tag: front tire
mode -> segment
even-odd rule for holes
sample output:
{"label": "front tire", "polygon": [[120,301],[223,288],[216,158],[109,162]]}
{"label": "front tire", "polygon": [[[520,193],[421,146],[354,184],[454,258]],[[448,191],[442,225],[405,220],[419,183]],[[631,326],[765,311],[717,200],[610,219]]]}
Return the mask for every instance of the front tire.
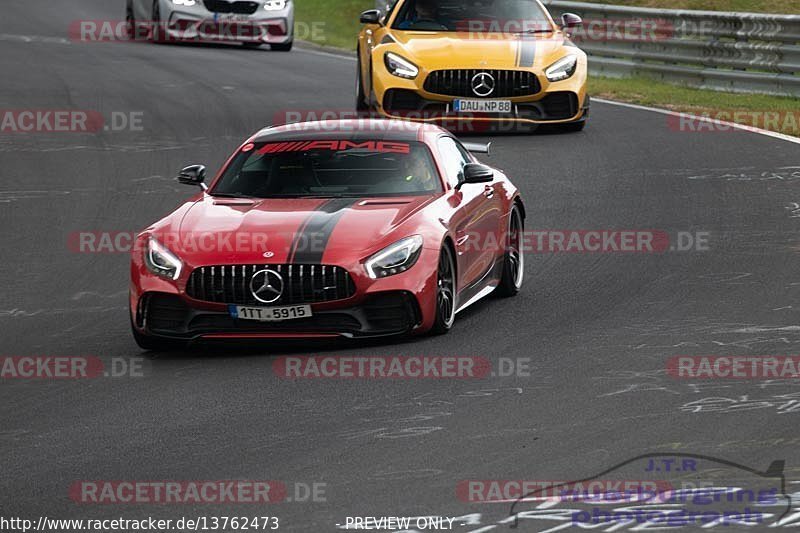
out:
{"label": "front tire", "polygon": [[440,335],[448,333],[454,324],[455,316],[456,274],[454,257],[450,247],[445,245],[441,250],[437,270],[437,274],[436,315],[434,325],[431,331],[434,335]]}
{"label": "front tire", "polygon": [[165,28],[162,30],[162,25],[160,7],[160,0],[154,0],[152,10],[152,27],[150,37],[151,42],[158,44],[165,42],[164,34]]}
{"label": "front tire", "polygon": [[584,130],[586,124],[586,120],[583,120],[579,122],[568,123],[563,125],[558,126],[559,131],[567,133],[576,133]]}
{"label": "front tire", "polygon": [[134,326],[131,320],[131,327],[132,335],[137,345],[142,349],[146,351],[159,352],[164,352],[177,351],[186,347],[185,343],[154,337],[140,333]]}
{"label": "front tire", "polygon": [[360,51],[359,54],[359,59],[357,65],[356,88],[356,110],[361,112],[365,112],[369,110],[369,106],[367,102],[363,87],[362,70],[362,64],[360,58]]}
{"label": "front tire", "polygon": [[289,52],[292,50],[293,46],[293,41],[289,41],[288,43],[275,44],[271,44],[270,46],[271,50],[281,52]]}
{"label": "front tire", "polygon": [[509,221],[509,228],[506,241],[506,248],[504,256],[503,269],[501,281],[496,290],[497,294],[502,297],[511,297],[518,294],[522,286],[524,278],[524,252],[522,247],[524,227],[524,223],[520,209],[517,205],[513,206]]}

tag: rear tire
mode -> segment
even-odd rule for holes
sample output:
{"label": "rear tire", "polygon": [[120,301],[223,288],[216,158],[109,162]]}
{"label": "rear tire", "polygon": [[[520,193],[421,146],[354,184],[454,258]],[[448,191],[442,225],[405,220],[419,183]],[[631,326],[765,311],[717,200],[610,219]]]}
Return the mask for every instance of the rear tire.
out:
{"label": "rear tire", "polygon": [[165,28],[162,28],[162,25],[160,9],[160,0],[154,0],[153,2],[151,27],[150,39],[152,43],[160,44],[165,42],[164,33]]}
{"label": "rear tire", "polygon": [[136,21],[134,16],[132,4],[129,1],[126,6],[126,30],[129,40],[136,40]]}
{"label": "rear tire", "polygon": [[503,269],[501,281],[495,292],[502,297],[509,297],[516,296],[519,292],[522,286],[524,278],[524,252],[522,247],[524,227],[524,223],[520,209],[517,205],[514,205],[509,220],[509,227],[506,242],[506,248],[504,256]]}
{"label": "rear tire", "polygon": [[293,46],[293,41],[289,41],[288,43],[276,44],[271,44],[270,46],[271,50],[281,52],[289,52],[292,50]]}
{"label": "rear tire", "polygon": [[455,316],[456,274],[454,257],[450,247],[445,245],[441,250],[437,269],[436,308],[436,312],[435,321],[431,331],[435,335],[440,335],[448,333],[454,324]]}

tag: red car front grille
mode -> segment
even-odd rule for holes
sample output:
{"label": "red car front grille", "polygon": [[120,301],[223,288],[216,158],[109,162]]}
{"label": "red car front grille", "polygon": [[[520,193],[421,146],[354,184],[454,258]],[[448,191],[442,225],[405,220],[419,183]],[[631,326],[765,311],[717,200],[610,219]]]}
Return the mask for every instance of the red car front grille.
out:
{"label": "red car front grille", "polygon": [[255,274],[264,270],[271,270],[279,274],[284,282],[281,297],[268,305],[288,305],[318,303],[344,299],[352,297],[356,291],[355,283],[349,273],[341,267],[325,265],[282,264],[284,265],[231,265],[202,267],[193,271],[188,281],[186,291],[188,296],[196,300],[217,303],[262,306],[267,304],[256,299],[251,288],[251,282]]}

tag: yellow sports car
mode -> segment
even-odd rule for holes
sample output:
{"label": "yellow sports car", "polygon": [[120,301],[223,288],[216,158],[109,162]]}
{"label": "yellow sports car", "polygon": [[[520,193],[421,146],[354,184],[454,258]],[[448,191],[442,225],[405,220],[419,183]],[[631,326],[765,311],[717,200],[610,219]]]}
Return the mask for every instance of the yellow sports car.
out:
{"label": "yellow sports car", "polygon": [[531,129],[549,123],[573,131],[583,129],[589,114],[589,98],[587,94],[587,56],[570,41],[567,30],[583,23],[577,15],[565,14],[558,25],[539,0],[397,0],[386,14],[374,9],[361,14],[362,30],[359,35],[356,105],[359,111],[372,111],[386,117],[433,122],[458,131]]}

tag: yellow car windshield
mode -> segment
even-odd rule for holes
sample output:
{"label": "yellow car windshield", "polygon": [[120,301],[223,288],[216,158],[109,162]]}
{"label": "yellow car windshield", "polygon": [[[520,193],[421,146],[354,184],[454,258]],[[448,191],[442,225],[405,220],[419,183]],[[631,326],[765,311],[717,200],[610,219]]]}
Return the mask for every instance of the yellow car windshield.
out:
{"label": "yellow car windshield", "polygon": [[505,33],[524,33],[547,32],[554,30],[551,21],[537,0],[406,0],[400,8],[393,24],[393,29],[416,31],[488,32]]}

